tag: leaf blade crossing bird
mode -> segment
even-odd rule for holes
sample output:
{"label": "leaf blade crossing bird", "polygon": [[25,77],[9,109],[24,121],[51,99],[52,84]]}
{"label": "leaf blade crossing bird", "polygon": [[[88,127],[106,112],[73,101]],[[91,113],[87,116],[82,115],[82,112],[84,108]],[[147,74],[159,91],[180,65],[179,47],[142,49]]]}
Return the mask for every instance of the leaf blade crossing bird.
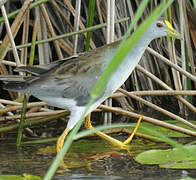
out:
{"label": "leaf blade crossing bird", "polygon": [[[33,76],[23,78],[22,80],[18,81],[13,78],[7,79],[8,83],[5,84],[4,89],[11,91],[16,91],[25,93],[29,93],[43,101],[44,101],[53,106],[65,109],[69,109],[71,113],[66,129],[64,131],[57,141],[57,151],[61,150],[64,140],[69,132],[79,120],[85,109],[85,107],[88,103],[90,99],[90,93],[99,78],[107,66],[118,47],[120,43],[119,41],[91,51],[79,54],[80,55],[70,57],[63,60],[55,61],[47,65],[37,66],[29,66],[16,68],[19,71],[30,72]],[[159,37],[166,36],[175,37],[173,38],[181,39],[179,34],[174,29],[168,21],[160,20],[155,21],[141,37],[139,41],[135,44],[124,60],[108,81],[104,90],[104,92],[91,106],[86,114],[86,116],[97,107],[120,87],[124,83],[140,60],[145,50],[152,40]],[[123,146],[122,141],[119,145],[117,139],[117,147],[118,146]],[[6,78],[0,77],[0,79],[6,81]],[[111,144],[116,144],[116,142],[111,140]]]}

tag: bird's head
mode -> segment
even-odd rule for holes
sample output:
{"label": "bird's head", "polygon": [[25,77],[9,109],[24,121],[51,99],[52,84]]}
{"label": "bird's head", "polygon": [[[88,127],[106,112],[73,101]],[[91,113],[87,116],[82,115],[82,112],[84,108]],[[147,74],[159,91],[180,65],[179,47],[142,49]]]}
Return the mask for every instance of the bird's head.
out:
{"label": "bird's head", "polygon": [[153,39],[156,38],[164,36],[167,36],[178,39],[182,39],[179,33],[174,29],[169,21],[162,19],[155,21],[150,27],[147,31],[147,33],[149,36],[153,36]]}

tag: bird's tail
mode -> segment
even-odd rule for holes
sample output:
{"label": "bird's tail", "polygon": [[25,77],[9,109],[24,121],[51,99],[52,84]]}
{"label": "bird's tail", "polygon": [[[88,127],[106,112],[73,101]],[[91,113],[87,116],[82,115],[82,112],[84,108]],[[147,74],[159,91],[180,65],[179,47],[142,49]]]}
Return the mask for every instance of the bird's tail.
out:
{"label": "bird's tail", "polygon": [[32,78],[30,76],[26,77],[28,76],[25,77],[17,75],[0,75],[0,80],[4,82],[3,89],[11,91],[24,92],[26,91],[29,85],[29,83],[27,83],[27,79],[28,79]]}
{"label": "bird's tail", "polygon": [[7,82],[9,83],[5,83],[3,86],[3,89],[11,91],[24,92],[27,90],[28,86],[29,85],[25,82]]}

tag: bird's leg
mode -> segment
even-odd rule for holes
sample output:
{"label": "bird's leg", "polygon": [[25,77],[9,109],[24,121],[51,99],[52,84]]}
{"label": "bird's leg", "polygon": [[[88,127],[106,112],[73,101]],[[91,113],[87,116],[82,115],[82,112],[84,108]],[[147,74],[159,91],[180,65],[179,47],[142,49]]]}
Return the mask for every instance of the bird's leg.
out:
{"label": "bird's leg", "polygon": [[125,145],[129,144],[132,140],[138,129],[140,124],[143,117],[144,116],[140,116],[137,122],[136,126],[133,131],[129,137],[130,138],[128,138],[122,143]]}
{"label": "bird's leg", "polygon": [[[127,149],[131,148],[126,144],[128,144],[130,143],[138,128],[140,124],[143,117],[144,116],[140,116],[137,123],[135,128],[129,138],[123,142],[122,142],[107,135],[100,131],[95,132],[95,134],[102,138],[103,139],[107,141],[111,144],[115,146],[120,148],[121,149]],[[58,139],[57,142],[57,153],[59,153],[60,152],[62,148],[64,143],[64,139],[65,139],[70,130],[67,127]],[[92,129],[94,128],[91,123],[90,118],[91,118],[91,114],[89,114],[85,119],[85,120],[84,124],[86,129]]]}
{"label": "bird's leg", "polygon": [[[140,116],[137,123],[135,128],[134,129],[132,133],[129,137],[128,139],[123,142],[122,142],[107,135],[99,131],[96,132],[95,134],[96,134],[103,139],[107,141],[111,144],[120,148],[121,149],[129,149],[130,147],[128,145],[132,140],[137,131],[137,128],[138,130],[140,124],[143,117],[144,116]],[[84,124],[86,129],[93,129],[93,127],[90,120],[91,115],[89,114],[86,118]]]}
{"label": "bird's leg", "polygon": [[[120,148],[121,149],[129,149],[129,146],[126,144],[125,144],[122,142],[107,135],[99,131],[98,131],[94,133],[103,139],[107,141],[111,144],[115,146]],[[86,129],[93,129],[93,127],[90,120],[91,115],[89,114],[86,118],[84,124]]]}
{"label": "bird's leg", "polygon": [[65,139],[70,130],[67,128],[66,128],[58,139],[57,142],[57,148],[56,146],[57,150],[57,152],[58,154],[61,150],[63,146],[64,142]]}
{"label": "bird's leg", "polygon": [[89,130],[92,129],[93,129],[93,127],[91,123],[91,113],[89,113],[85,119],[84,124],[85,128]]}

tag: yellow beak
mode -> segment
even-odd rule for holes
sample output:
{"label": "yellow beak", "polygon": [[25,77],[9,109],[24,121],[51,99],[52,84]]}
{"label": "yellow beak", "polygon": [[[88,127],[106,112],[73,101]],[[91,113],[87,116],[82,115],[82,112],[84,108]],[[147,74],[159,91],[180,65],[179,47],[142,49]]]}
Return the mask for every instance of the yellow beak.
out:
{"label": "yellow beak", "polygon": [[166,30],[168,36],[174,38],[182,40],[182,38],[178,32],[174,29],[169,21],[165,20],[165,22],[168,28],[167,31]]}

